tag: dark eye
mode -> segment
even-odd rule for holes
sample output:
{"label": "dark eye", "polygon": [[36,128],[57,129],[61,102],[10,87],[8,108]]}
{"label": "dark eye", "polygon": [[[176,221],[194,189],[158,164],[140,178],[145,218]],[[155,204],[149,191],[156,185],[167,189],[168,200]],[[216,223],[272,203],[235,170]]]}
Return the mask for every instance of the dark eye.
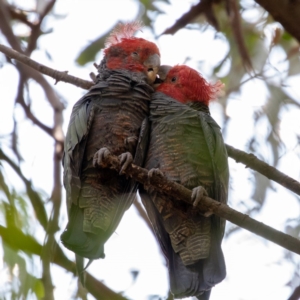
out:
{"label": "dark eye", "polygon": [[138,56],[138,53],[137,52],[133,52],[132,55],[134,56]]}
{"label": "dark eye", "polygon": [[176,82],[177,78],[175,77],[174,76],[171,80],[171,82]]}

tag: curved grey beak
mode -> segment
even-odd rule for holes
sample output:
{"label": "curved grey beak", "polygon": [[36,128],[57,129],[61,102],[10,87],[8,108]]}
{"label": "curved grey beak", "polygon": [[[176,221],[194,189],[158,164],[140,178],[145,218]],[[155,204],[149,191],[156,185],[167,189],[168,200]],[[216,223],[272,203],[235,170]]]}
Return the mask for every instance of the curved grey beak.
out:
{"label": "curved grey beak", "polygon": [[172,67],[173,66],[165,65],[161,65],[159,68],[158,73],[160,80],[164,81],[165,80],[168,73]]}
{"label": "curved grey beak", "polygon": [[159,70],[160,64],[160,58],[158,54],[154,54],[150,56],[149,56],[147,60],[144,63],[144,64],[147,69],[147,74],[148,82],[149,84],[153,84],[156,78],[157,74]]}
{"label": "curved grey beak", "polygon": [[168,73],[172,67],[173,66],[165,65],[161,65],[159,68],[158,73],[157,73],[159,77],[157,78],[156,79],[154,83],[154,88],[156,89],[160,84],[164,82],[166,78]]}

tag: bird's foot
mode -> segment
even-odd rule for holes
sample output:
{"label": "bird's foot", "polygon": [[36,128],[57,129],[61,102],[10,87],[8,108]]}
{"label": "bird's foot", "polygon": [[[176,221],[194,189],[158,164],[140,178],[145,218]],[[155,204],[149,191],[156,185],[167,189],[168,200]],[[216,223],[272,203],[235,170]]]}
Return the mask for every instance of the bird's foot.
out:
{"label": "bird's foot", "polygon": [[150,193],[152,193],[156,190],[152,187],[151,182],[151,181],[153,178],[158,176],[162,177],[165,175],[160,171],[161,170],[157,168],[153,168],[148,171],[148,182],[144,184],[145,191],[146,190]]}
{"label": "bird's foot", "polygon": [[100,149],[94,154],[93,161],[93,166],[96,167],[98,166],[101,167],[105,168],[107,166],[106,161],[106,160],[109,156],[111,154],[110,150],[104,147]]}
{"label": "bird's foot", "polygon": [[[201,186],[199,186],[194,188],[193,187],[191,199],[193,204],[193,207],[197,207],[200,202],[201,201],[203,197],[208,196],[208,194],[205,188]],[[204,213],[204,216],[209,217],[211,214],[212,216],[212,212],[208,211]]]}
{"label": "bird's foot", "polygon": [[130,151],[128,152],[134,153],[137,146],[138,141],[138,137],[134,136],[129,136],[131,137],[128,137],[124,139],[124,143],[125,147]]}
{"label": "bird's foot", "polygon": [[151,179],[154,177],[164,177],[164,175],[160,169],[158,168],[152,168],[152,169],[148,171],[148,177],[151,182]]}
{"label": "bird's foot", "polygon": [[200,186],[193,188],[192,193],[191,199],[193,203],[194,208],[195,206],[196,208],[198,204],[199,204],[201,200],[204,196],[208,196],[207,192],[204,187]]}
{"label": "bird's foot", "polygon": [[118,156],[121,167],[119,174],[121,175],[124,174],[125,170],[127,169],[130,164],[132,164],[133,160],[132,154],[129,152],[125,152]]}

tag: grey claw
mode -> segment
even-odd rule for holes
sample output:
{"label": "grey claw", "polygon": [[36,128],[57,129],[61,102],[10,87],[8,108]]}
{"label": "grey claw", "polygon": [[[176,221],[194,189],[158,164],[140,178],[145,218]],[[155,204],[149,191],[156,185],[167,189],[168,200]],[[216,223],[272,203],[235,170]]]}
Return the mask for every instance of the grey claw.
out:
{"label": "grey claw", "polygon": [[96,167],[98,166],[103,167],[105,166],[105,161],[111,153],[110,150],[105,147],[104,147],[100,149],[94,154],[93,161],[93,166]]}
{"label": "grey claw", "polygon": [[151,182],[152,178],[156,176],[158,176],[163,177],[164,175],[160,170],[159,168],[153,168],[148,171],[148,179],[147,183],[144,184],[144,187],[147,192],[153,194],[155,192],[156,194],[156,190],[152,187]]}
{"label": "grey claw", "polygon": [[139,137],[133,136],[129,136],[131,137],[127,137],[124,141],[124,143],[129,152],[134,152],[137,146],[138,138]]}
{"label": "grey claw", "polygon": [[152,176],[158,176],[163,177],[164,175],[160,170],[159,168],[152,168],[152,169],[148,171],[148,178],[150,179],[154,177]]}
{"label": "grey claw", "polygon": [[208,196],[207,191],[201,186],[199,186],[197,187],[192,190],[192,194],[191,199],[193,203],[193,206],[196,207],[200,202],[203,197],[204,196]]}
{"label": "grey claw", "polygon": [[121,166],[122,166],[120,171],[119,173],[120,175],[124,174],[124,173],[128,166],[132,163],[133,159],[133,158],[130,152],[126,152],[119,155],[119,159]]}

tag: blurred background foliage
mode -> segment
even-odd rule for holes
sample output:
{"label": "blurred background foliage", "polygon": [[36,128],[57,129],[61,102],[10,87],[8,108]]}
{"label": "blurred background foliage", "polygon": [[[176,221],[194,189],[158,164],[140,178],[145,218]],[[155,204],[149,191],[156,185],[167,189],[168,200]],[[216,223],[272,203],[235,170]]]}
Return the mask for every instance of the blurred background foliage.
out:
{"label": "blurred background foliage", "polygon": [[[280,168],[289,175],[299,179],[299,170],[292,174],[288,174],[289,168],[281,165],[281,158],[292,151],[295,166],[299,166],[299,150],[300,132],[299,121],[288,133],[290,137],[288,145],[281,130],[283,117],[297,111],[299,117],[300,91],[293,93],[289,88],[300,73],[299,41],[255,1],[215,0],[190,1],[190,8],[167,28],[157,28],[156,19],[163,15],[167,15],[175,1],[164,0],[156,1],[146,0],[135,0],[139,8],[135,19],[141,19],[156,38],[166,35],[177,35],[182,29],[197,32],[213,31],[216,40],[220,40],[227,45],[227,50],[221,53],[221,58],[206,73],[211,79],[218,78],[226,85],[225,94],[219,101],[217,106],[225,139],[230,143],[235,139],[231,137],[233,126],[238,126],[233,120],[230,111],[233,102],[241,97],[243,88],[246,83],[259,81],[266,96],[262,104],[251,106],[251,121],[243,125],[248,128],[246,142],[233,146],[254,154],[271,165]],[[74,265],[63,253],[60,247],[57,233],[61,225],[59,221],[60,208],[62,200],[61,161],[63,137],[62,132],[63,123],[62,112],[68,103],[68,99],[64,100],[55,91],[55,87],[35,74],[26,71],[24,67],[2,55],[0,61],[2,67],[6,64],[13,64],[19,72],[19,77],[14,106],[23,108],[23,115],[53,139],[53,170],[44,170],[54,178],[51,196],[31,183],[29,172],[23,169],[22,146],[18,132],[22,123],[12,114],[15,125],[11,133],[0,136],[0,230],[2,254],[1,273],[9,276],[4,289],[0,290],[0,299],[54,299],[50,264],[54,262],[69,271],[75,272]],[[51,22],[66,17],[55,13],[55,1],[37,0],[35,5],[29,8],[13,1],[0,0],[0,27],[2,32],[1,43],[5,42],[13,48],[30,56],[33,51],[38,48],[38,40],[40,36],[51,33]],[[230,198],[229,203],[245,213],[255,216],[264,206],[269,190],[276,191],[277,187],[265,177],[255,171],[247,170],[246,179],[250,188],[250,199],[245,198],[236,200]],[[54,117],[52,126],[38,119],[38,111],[34,114],[31,108],[31,92],[28,84],[31,79],[35,79],[44,91]],[[105,39],[114,26],[85,46],[75,61],[81,66],[95,61],[100,49],[104,48]],[[292,291],[299,283],[299,259],[286,250],[284,259],[291,261],[295,267],[288,283]],[[121,295],[104,288],[95,291],[87,285],[87,290],[96,297],[102,295],[102,299],[126,299]],[[297,218],[290,218],[285,221],[285,231],[298,238],[300,213]],[[239,229],[228,223],[226,234],[227,238]],[[86,293],[79,289],[73,296],[86,299]],[[42,275],[35,270],[34,266],[39,260],[42,264]],[[232,178],[242,172],[239,167],[231,169]],[[231,190],[239,184],[231,179]],[[148,299],[164,299],[156,295],[150,295]],[[36,228],[38,228],[39,236],[44,236],[43,240],[37,238]],[[202,62],[198,60],[198,70],[201,70]],[[142,208],[138,206],[141,215],[145,219]],[[26,28],[20,35],[20,25]],[[133,272],[133,282],[139,273]],[[1,102],[6,98],[0,91]],[[46,55],[51,59],[51,54],[45,50]],[[186,63],[190,59],[187,52]]]}

